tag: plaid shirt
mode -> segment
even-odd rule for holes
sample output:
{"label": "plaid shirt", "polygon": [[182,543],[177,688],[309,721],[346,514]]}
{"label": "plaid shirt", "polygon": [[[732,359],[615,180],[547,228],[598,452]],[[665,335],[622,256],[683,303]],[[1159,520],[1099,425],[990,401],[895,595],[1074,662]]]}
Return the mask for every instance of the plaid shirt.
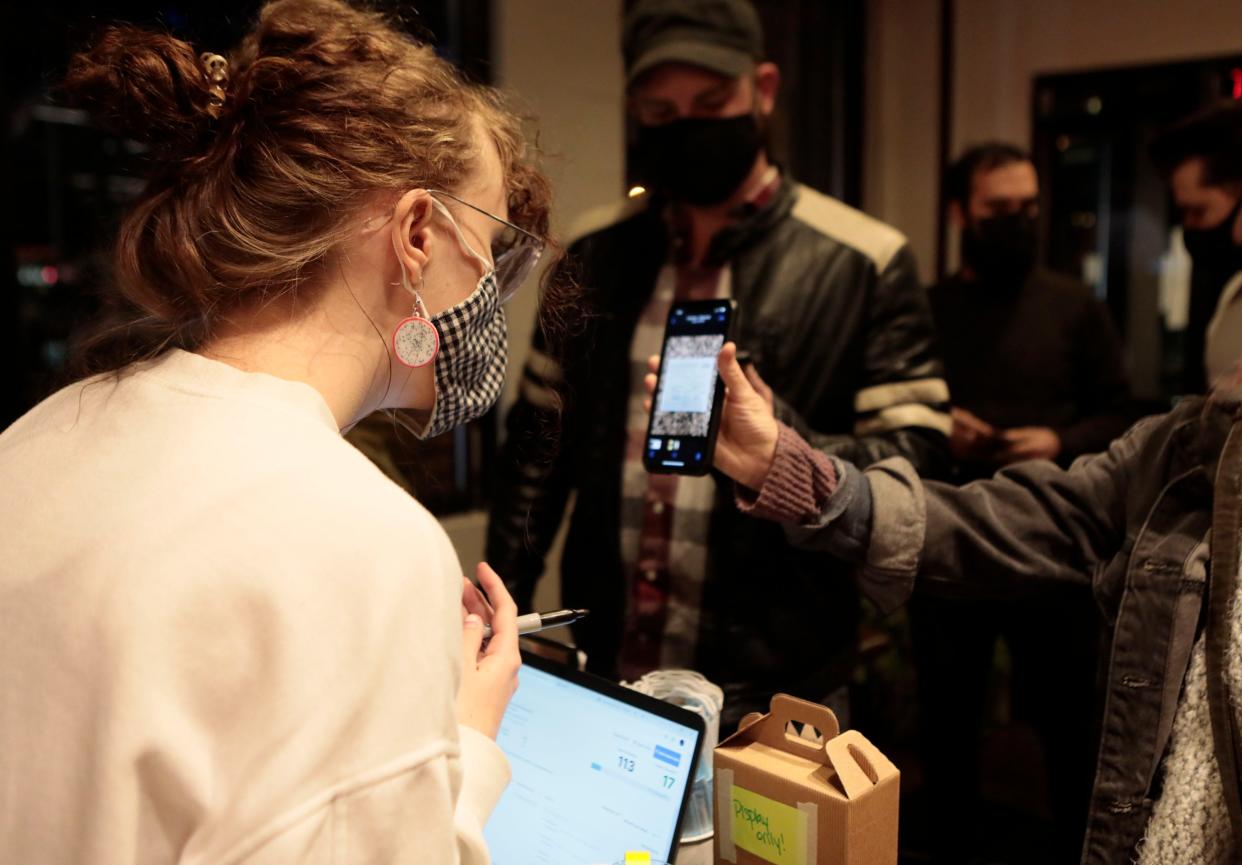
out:
{"label": "plaid shirt", "polygon": [[[728,262],[721,266],[701,266],[685,261],[676,212],[670,212],[671,260],[660,269],[653,295],[638,321],[630,349],[631,379],[625,459],[622,470],[621,551],[626,582],[626,617],[619,664],[621,677],[630,681],[656,668],[694,667],[696,657],[701,601],[707,561],[707,533],[714,504],[716,481],[710,475],[701,477],[649,474],[641,462],[648,424],[644,383],[648,358],[661,351],[667,314],[673,302],[731,297],[732,269]],[[781,177],[775,166],[761,180],[739,210],[739,215],[764,205],[779,188]]]}

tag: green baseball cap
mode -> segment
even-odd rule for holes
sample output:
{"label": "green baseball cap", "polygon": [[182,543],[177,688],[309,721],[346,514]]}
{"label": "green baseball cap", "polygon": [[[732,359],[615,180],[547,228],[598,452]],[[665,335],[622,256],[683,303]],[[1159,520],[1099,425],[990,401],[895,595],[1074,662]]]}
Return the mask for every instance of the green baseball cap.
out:
{"label": "green baseball cap", "polygon": [[747,73],[763,58],[763,37],[759,18],[749,0],[638,0],[625,15],[622,41],[627,87],[631,85],[644,73],[660,64],[674,62],[698,66],[729,77],[737,77]]}

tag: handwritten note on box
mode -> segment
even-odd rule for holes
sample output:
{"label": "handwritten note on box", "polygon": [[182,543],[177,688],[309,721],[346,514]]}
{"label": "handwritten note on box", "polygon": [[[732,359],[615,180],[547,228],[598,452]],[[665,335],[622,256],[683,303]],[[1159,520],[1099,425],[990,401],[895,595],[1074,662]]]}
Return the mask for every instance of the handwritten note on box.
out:
{"label": "handwritten note on box", "polygon": [[735,785],[730,785],[733,813],[733,836],[735,845],[777,865],[803,865],[806,859],[807,813]]}

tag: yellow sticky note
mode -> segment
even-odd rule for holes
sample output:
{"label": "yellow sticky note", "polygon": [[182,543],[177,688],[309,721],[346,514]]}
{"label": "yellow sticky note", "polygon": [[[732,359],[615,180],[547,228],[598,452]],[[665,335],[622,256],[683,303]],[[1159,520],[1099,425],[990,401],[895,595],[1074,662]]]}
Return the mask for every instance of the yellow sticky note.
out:
{"label": "yellow sticky note", "polygon": [[625,854],[625,865],[650,865],[651,861],[651,854],[647,851],[630,851]]}
{"label": "yellow sticky note", "polygon": [[804,865],[806,844],[806,815],[797,809],[737,786],[731,787],[733,840],[735,845],[775,865]]}

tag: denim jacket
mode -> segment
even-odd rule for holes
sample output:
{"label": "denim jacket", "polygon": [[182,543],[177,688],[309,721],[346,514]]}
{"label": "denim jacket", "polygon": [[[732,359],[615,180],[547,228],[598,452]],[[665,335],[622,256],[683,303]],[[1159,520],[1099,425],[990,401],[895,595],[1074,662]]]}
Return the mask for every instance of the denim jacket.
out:
{"label": "denim jacket", "polygon": [[[1045,461],[1023,463],[961,488],[920,479],[900,458],[877,463],[864,473],[871,496],[854,497],[870,514],[844,514],[833,527],[812,524],[786,528],[794,544],[831,551],[858,550],[858,587],[884,610],[900,606],[915,589],[958,597],[1013,597],[1048,581],[1089,584],[1112,637],[1106,660],[1102,729],[1082,864],[1109,865],[1131,861],[1161,789],[1160,769],[1206,598],[1215,460],[1223,441],[1221,421],[1200,397],[1182,402],[1173,412],[1141,421],[1102,454],[1081,458],[1067,471]],[[868,536],[843,545],[842,529],[851,525]],[[1056,621],[1049,621],[1048,639],[1056,640]]]}

